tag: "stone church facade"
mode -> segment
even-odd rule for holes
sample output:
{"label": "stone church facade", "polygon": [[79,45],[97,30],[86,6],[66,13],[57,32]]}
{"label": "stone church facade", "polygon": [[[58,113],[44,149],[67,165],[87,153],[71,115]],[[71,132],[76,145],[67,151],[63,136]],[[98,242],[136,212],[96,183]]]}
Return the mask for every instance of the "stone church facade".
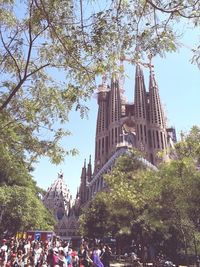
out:
{"label": "stone church facade", "polygon": [[[98,192],[105,189],[106,185],[102,176],[111,170],[117,158],[127,152],[129,148],[134,148],[141,151],[143,155],[142,161],[151,168],[155,168],[160,162],[169,160],[169,151],[173,146],[176,141],[176,133],[174,128],[167,126],[165,114],[162,106],[157,83],[155,77],[153,66],[150,67],[148,90],[146,90],[145,79],[141,65],[137,64],[135,74],[135,86],[133,92],[133,101],[130,103],[125,100],[124,91],[121,87],[120,79],[117,75],[113,75],[109,84],[104,78],[102,83],[98,88],[97,97],[98,95],[98,111],[96,127],[95,150],[94,170],[92,173],[91,159],[86,167],[86,161],[82,169],[79,195],[81,204],[87,203]],[[159,151],[162,151],[162,158],[158,157]]]}
{"label": "stone church facade", "polygon": [[65,183],[64,181],[64,177],[63,173],[59,173],[58,176],[52,184],[47,190],[47,192],[44,197],[43,202],[45,206],[52,214],[57,222],[54,230],[57,235],[58,236],[62,239],[69,239],[74,236],[76,236],[77,222],[77,217],[78,213],[76,210],[77,205],[75,205],[75,201],[73,201],[72,196],[69,189]]}
{"label": "stone church facade", "polygon": [[[59,177],[47,192],[44,201],[45,206],[52,211],[58,222],[56,227],[56,231],[61,236],[66,238],[75,234],[80,207],[85,205],[88,201],[92,199],[96,193],[106,188],[103,175],[111,170],[117,158],[127,152],[129,148],[134,148],[143,152],[143,158],[139,159],[151,168],[156,168],[160,161],[165,161],[169,159],[169,150],[176,141],[176,136],[175,129],[171,127],[167,127],[165,114],[162,106],[158,87],[153,69],[153,67],[150,68],[148,90],[146,90],[145,79],[141,65],[137,64],[135,74],[135,84],[132,103],[126,101],[121,87],[120,78],[117,74],[113,75],[109,82],[104,78],[101,85],[98,88],[97,96],[98,102],[98,112],[96,126],[95,151],[94,167],[92,169],[91,156],[87,165],[85,161],[81,171],[80,186],[75,200],[73,203],[68,189],[64,184],[63,177]],[[162,150],[162,158],[158,158],[157,153]]]}

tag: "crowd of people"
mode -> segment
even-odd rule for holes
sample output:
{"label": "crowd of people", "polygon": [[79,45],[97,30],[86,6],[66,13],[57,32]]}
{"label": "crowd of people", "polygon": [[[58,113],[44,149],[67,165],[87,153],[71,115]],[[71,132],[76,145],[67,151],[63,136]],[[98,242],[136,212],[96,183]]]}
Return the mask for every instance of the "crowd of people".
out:
{"label": "crowd of people", "polygon": [[3,239],[0,246],[0,267],[66,267],[110,267],[111,250],[109,246],[103,242],[95,243],[91,246],[89,246],[87,241],[83,241],[78,249],[73,249],[68,242],[60,240],[48,241],[43,242],[34,240],[33,241],[22,239],[11,238],[10,240]]}

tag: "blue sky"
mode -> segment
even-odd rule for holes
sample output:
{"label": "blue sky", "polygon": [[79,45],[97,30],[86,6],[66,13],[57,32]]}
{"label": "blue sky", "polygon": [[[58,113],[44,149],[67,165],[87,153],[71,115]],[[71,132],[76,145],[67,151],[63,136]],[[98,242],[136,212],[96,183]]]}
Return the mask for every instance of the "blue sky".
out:
{"label": "blue sky", "polygon": [[[191,64],[190,62],[192,55],[190,48],[197,42],[197,38],[193,36],[193,31],[190,31],[185,37],[185,45],[176,53],[167,54],[165,58],[154,58],[153,63],[155,67],[155,76],[158,84],[161,100],[164,105],[165,110],[168,120],[168,125],[176,128],[178,138],[181,131],[188,132],[193,125],[200,125],[199,121],[200,119],[200,71],[197,66]],[[65,162],[58,166],[51,164],[48,158],[41,158],[38,164],[35,165],[35,171],[33,172],[33,176],[39,186],[45,189],[47,189],[56,178],[59,171],[62,170],[64,174],[64,179],[70,190],[70,191],[74,198],[80,182],[81,169],[85,158],[88,163],[89,155],[92,155],[92,164],[94,159],[96,120],[98,105],[95,97],[92,97],[88,104],[90,110],[87,118],[81,119],[77,112],[71,112],[70,117],[69,124],[65,126],[72,131],[72,136],[65,138],[62,143],[65,148],[70,149],[74,147],[79,150],[79,155],[72,157],[70,156],[66,157]],[[128,77],[125,83],[125,94],[129,101],[133,101],[134,89],[134,79],[135,71],[134,66],[127,66],[127,73]],[[144,70],[145,75],[148,81],[148,71]],[[147,89],[148,87],[148,83],[146,83]]]}

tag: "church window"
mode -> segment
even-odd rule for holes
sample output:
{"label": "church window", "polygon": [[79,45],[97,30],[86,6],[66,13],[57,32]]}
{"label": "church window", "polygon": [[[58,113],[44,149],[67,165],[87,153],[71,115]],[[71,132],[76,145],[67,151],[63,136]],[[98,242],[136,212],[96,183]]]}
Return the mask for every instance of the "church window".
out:
{"label": "church window", "polygon": [[138,117],[138,106],[136,102],[135,105],[135,116]]}
{"label": "church window", "polygon": [[115,143],[119,142],[118,141],[117,134],[117,128],[115,128]]}
{"label": "church window", "polygon": [[104,138],[102,138],[102,154],[104,154]]}
{"label": "church window", "polygon": [[146,125],[144,125],[144,131],[145,139],[145,143],[147,143],[147,136]]}
{"label": "church window", "polygon": [[104,131],[105,127],[105,120],[104,122],[105,110],[103,105],[102,114],[102,131]]}
{"label": "church window", "polygon": [[157,115],[156,110],[154,114],[155,118],[155,123],[157,123]]}
{"label": "church window", "polygon": [[[116,108],[115,113],[115,121],[117,121],[118,117],[118,110]],[[117,102],[117,97],[116,99],[116,104]]]}
{"label": "church window", "polygon": [[114,100],[112,95],[112,115],[111,113],[112,117],[111,120],[113,123],[114,119],[114,109],[113,111],[114,104]]}
{"label": "church window", "polygon": [[108,153],[108,136],[106,136],[106,140],[105,147],[106,153]]}
{"label": "church window", "polygon": [[101,144],[101,140],[99,138],[99,145],[98,156],[100,156]]}
{"label": "church window", "polygon": [[148,137],[149,147],[152,148],[152,139],[151,132],[152,131],[148,130]]}
{"label": "church window", "polygon": [[159,134],[157,130],[156,132],[156,137],[157,143],[157,147],[160,148],[159,138]]}
{"label": "church window", "polygon": [[139,117],[142,117],[141,106],[141,104],[139,104]]}
{"label": "church window", "polygon": [[111,138],[112,142],[112,146],[114,143],[114,139],[113,141],[114,137],[114,129],[112,129],[112,134]]}
{"label": "church window", "polygon": [[153,142],[154,148],[156,148],[155,141],[155,136],[154,131],[152,131],[153,137]]}
{"label": "church window", "polygon": [[162,149],[164,149],[163,137],[163,133],[161,132],[160,131],[161,143]]}
{"label": "church window", "polygon": [[60,220],[63,218],[64,214],[64,210],[61,208],[60,207],[57,211],[57,219]]}
{"label": "church window", "polygon": [[143,128],[141,123],[140,125],[140,131],[141,139],[143,142]]}
{"label": "church window", "polygon": [[98,113],[97,124],[98,124],[97,131],[100,132],[101,131],[100,124],[100,109]]}

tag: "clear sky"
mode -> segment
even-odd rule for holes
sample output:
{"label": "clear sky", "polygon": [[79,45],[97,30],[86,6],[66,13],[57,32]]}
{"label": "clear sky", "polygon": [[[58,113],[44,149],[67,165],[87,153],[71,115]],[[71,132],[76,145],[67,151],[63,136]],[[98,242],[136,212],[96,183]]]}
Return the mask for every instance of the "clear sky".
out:
{"label": "clear sky", "polygon": [[[185,38],[186,45],[177,52],[171,54],[167,54],[165,58],[154,58],[153,63],[155,67],[155,77],[158,84],[161,100],[164,105],[166,115],[168,119],[168,126],[175,126],[177,133],[178,138],[181,131],[188,132],[193,125],[200,125],[200,71],[197,66],[191,64],[190,62],[192,55],[190,48],[198,41],[194,38],[193,31],[190,31]],[[94,160],[95,138],[97,110],[98,108],[96,97],[92,97],[88,104],[90,110],[87,118],[81,119],[77,112],[72,112],[70,116],[70,120],[66,127],[71,130],[73,135],[64,139],[62,144],[65,148],[70,149],[74,147],[79,150],[79,155],[72,157],[70,156],[66,157],[65,162],[59,166],[53,165],[50,162],[47,158],[41,158],[39,163],[35,165],[35,171],[33,172],[33,176],[39,186],[45,189],[47,189],[57,177],[58,173],[61,169],[64,174],[64,181],[68,186],[73,197],[75,197],[80,181],[81,170],[85,158],[87,163],[91,154],[92,158],[92,164]],[[125,84],[125,94],[129,101],[133,101],[134,91],[134,79],[135,71],[134,66],[128,66],[127,71],[128,77]],[[148,81],[148,71],[144,69],[144,73]],[[148,88],[148,83],[146,83],[146,87]]]}

